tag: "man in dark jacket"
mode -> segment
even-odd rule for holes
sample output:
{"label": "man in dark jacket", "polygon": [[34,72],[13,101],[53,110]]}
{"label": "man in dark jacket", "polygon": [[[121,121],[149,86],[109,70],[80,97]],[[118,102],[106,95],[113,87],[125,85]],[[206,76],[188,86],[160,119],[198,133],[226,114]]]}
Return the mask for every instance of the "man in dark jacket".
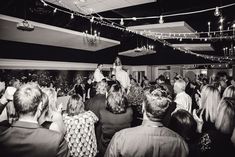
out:
{"label": "man in dark jacket", "polygon": [[[1,156],[8,157],[53,157],[65,157],[69,156],[69,151],[66,143],[62,134],[41,127],[38,123],[38,118],[40,117],[42,108],[42,92],[39,87],[34,84],[26,84],[22,86],[14,93],[13,100],[16,111],[20,118],[8,128],[4,127],[5,126],[0,126],[0,152]],[[7,103],[7,100],[1,102]]]}

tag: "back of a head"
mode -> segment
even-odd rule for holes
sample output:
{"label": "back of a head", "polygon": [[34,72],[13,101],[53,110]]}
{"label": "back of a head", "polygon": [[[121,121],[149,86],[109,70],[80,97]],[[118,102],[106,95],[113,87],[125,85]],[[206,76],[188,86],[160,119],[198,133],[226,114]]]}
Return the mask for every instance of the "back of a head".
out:
{"label": "back of a head", "polygon": [[225,90],[223,94],[223,97],[228,97],[235,98],[235,86],[231,85],[229,86],[225,89]]}
{"label": "back of a head", "polygon": [[33,116],[36,113],[38,105],[42,102],[42,92],[39,87],[33,84],[27,83],[29,84],[25,84],[18,88],[14,94],[13,98],[14,104],[16,111],[17,112],[19,116],[24,115],[29,115]]}
{"label": "back of a head", "polygon": [[42,92],[42,111],[43,111],[47,110],[48,112],[49,106],[49,99],[46,93]]}
{"label": "back of a head", "polygon": [[116,57],[115,62],[114,60],[115,66],[122,66],[121,59],[118,57]]}
{"label": "back of a head", "polygon": [[69,116],[73,116],[84,112],[84,102],[83,104],[82,99],[80,95],[72,95],[69,99],[67,106],[67,113]]}
{"label": "back of a head", "polygon": [[207,85],[205,86],[204,86],[201,92],[201,107],[205,112],[205,116],[206,120],[211,120],[209,121],[214,122],[217,112],[218,105],[220,101],[220,93],[218,89],[215,86],[211,85]]}
{"label": "back of a head", "polygon": [[235,121],[235,100],[234,98],[230,98],[227,97],[223,98],[222,98],[219,104],[218,109],[218,113],[215,120],[215,124],[216,128],[222,132],[222,133],[230,135],[233,133]]}
{"label": "back of a head", "polygon": [[161,121],[165,116],[167,110],[169,106],[169,104],[171,100],[168,98],[167,97],[167,92],[162,88],[157,87],[155,86],[151,86],[151,87],[145,90],[144,95],[144,109],[146,113],[146,116],[152,121]]}
{"label": "back of a head", "polygon": [[158,77],[158,80],[162,81],[160,82],[165,82],[166,79],[165,76],[161,75]]}
{"label": "back of a head", "polygon": [[144,91],[142,87],[137,85],[135,86],[131,86],[127,95],[128,104],[130,105],[137,106],[142,106],[144,94]]}
{"label": "back of a head", "polygon": [[97,68],[101,66],[103,66],[103,64],[102,63],[98,63],[97,66]]}
{"label": "back of a head", "polygon": [[113,113],[124,113],[126,110],[126,105],[127,107],[126,100],[125,98],[124,98],[121,86],[117,84],[114,84],[110,89],[109,93],[107,97],[107,110],[108,110]]}
{"label": "back of a head", "polygon": [[57,111],[57,107],[56,103],[57,99],[57,93],[54,88],[43,88],[42,91],[46,94],[47,94],[49,101],[49,110],[53,111]]}
{"label": "back of a head", "polygon": [[185,81],[183,79],[179,79],[175,81],[174,86],[174,91],[177,93],[184,91],[185,91],[186,85]]}
{"label": "back of a head", "polygon": [[103,81],[101,81],[97,83],[96,88],[96,93],[99,94],[106,94],[107,90],[107,83]]}
{"label": "back of a head", "polygon": [[197,124],[195,120],[191,114],[188,111],[181,109],[172,114],[170,121],[169,128],[176,132],[180,135],[186,140],[191,140],[195,137],[197,126]]}

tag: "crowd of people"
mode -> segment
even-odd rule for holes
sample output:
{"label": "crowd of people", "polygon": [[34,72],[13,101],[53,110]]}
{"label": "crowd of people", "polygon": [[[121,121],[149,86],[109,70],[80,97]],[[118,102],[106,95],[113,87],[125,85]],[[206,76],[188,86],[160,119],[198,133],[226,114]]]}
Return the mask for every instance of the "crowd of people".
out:
{"label": "crowd of people", "polygon": [[[110,77],[105,77],[102,73],[102,64],[98,64],[93,76],[89,76],[85,84],[81,76],[77,76],[75,85],[65,94],[60,94],[60,90],[53,88],[53,84],[48,87],[42,86],[37,82],[32,81],[24,83],[17,81],[11,83],[0,82],[0,91],[1,95],[0,104],[0,154],[7,157],[43,156],[47,157],[59,156],[63,157],[67,156],[112,157],[122,156],[126,157],[143,156],[149,157],[154,156],[182,157],[235,156],[235,87],[234,80],[228,81],[227,77],[220,74],[213,80],[209,80],[199,77],[193,80],[177,75],[174,79],[173,85],[164,75],[160,75],[154,82],[149,82],[147,76],[140,84],[133,78],[129,76],[122,66],[121,60],[117,57],[113,65],[113,70]],[[6,89],[5,84],[9,85]]]}

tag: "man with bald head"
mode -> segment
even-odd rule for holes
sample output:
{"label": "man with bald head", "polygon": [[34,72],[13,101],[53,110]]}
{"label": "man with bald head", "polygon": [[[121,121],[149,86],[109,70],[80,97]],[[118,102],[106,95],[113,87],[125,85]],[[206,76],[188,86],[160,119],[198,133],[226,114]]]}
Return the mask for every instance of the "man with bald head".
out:
{"label": "man with bald head", "polygon": [[174,102],[176,103],[176,108],[174,112],[180,109],[183,109],[189,112],[190,113],[192,113],[192,100],[190,96],[185,92],[186,84],[186,82],[182,79],[178,79],[180,80],[176,80],[176,82],[174,84],[174,91],[176,95]]}

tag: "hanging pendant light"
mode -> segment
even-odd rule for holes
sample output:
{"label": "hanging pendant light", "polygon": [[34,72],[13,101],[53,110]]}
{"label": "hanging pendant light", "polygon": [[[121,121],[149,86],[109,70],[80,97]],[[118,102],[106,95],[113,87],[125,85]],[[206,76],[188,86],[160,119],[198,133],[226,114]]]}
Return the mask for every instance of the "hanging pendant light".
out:
{"label": "hanging pendant light", "polygon": [[124,26],[122,25],[124,25],[124,21],[122,17],[120,23],[120,25]]}
{"label": "hanging pendant light", "polygon": [[70,18],[73,19],[74,18],[74,14],[72,12]]}
{"label": "hanging pendant light", "polygon": [[216,16],[220,16],[220,12],[218,7],[216,7],[215,10],[214,15]]}
{"label": "hanging pendant light", "polygon": [[164,23],[163,16],[161,14],[159,21],[160,24],[163,24]]}

